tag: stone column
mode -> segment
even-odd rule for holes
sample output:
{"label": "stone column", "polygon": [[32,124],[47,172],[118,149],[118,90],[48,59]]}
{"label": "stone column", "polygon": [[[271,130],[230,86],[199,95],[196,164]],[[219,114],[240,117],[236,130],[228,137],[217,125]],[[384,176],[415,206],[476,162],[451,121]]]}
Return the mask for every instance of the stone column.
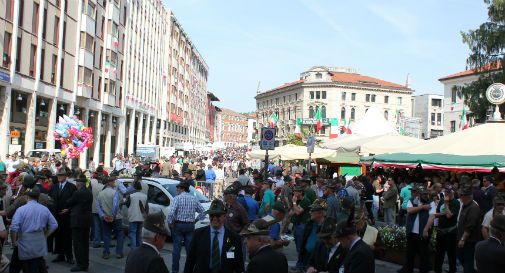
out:
{"label": "stone column", "polygon": [[138,117],[139,121],[137,133],[137,144],[142,144],[143,142],[142,135],[143,119],[144,114],[141,112],[140,112]]}
{"label": "stone column", "polygon": [[160,120],[160,124],[159,137],[159,143],[160,147],[164,147],[165,146],[164,139],[165,130],[164,125],[165,127],[165,122],[162,120]]}
{"label": "stone column", "polygon": [[150,142],[150,124],[151,116],[149,115],[147,115],[145,122],[146,122],[145,133],[144,143],[147,144],[151,143]]}
{"label": "stone column", "polygon": [[54,98],[48,100],[48,116],[49,114],[48,121],[46,147],[48,149],[54,149],[55,147],[54,131],[58,116],[57,115],[57,110],[58,112],[57,105],[57,100],[58,99]]}
{"label": "stone column", "polygon": [[132,154],[135,153],[134,149],[135,145],[134,147],[135,126],[135,116],[136,114],[134,109],[132,109],[130,113],[129,127],[128,138],[128,154]]}
{"label": "stone column", "polygon": [[112,122],[112,116],[113,115],[109,114],[104,122],[103,121],[105,133],[105,137],[104,142],[105,140],[104,160],[104,166],[106,167],[110,167],[112,158],[111,157],[111,153],[112,149],[111,148],[111,144],[112,130],[114,130]]}
{"label": "stone column", "polygon": [[154,144],[156,144],[157,128],[157,121],[156,117],[153,117],[153,123],[151,135],[151,139],[150,142]]}
{"label": "stone column", "polygon": [[122,154],[124,153],[126,128],[126,118],[124,117],[117,117],[116,120],[117,131],[116,132],[116,144],[115,153],[118,154]]}
{"label": "stone column", "polygon": [[24,152],[25,156],[30,150],[34,149],[35,132],[36,110],[37,101],[37,97],[36,93],[33,93],[29,96],[27,96],[27,114],[26,123]]}
{"label": "stone column", "polygon": [[10,128],[11,104],[11,97],[12,95],[11,86],[5,87],[5,91],[0,93],[0,106],[2,106],[0,109],[0,150],[0,155],[4,161],[5,159],[5,155],[9,153],[10,135]]}
{"label": "stone column", "polygon": [[[87,169],[88,153],[88,149],[86,149],[80,154],[79,161],[79,167],[84,170],[85,169]],[[87,108],[81,108],[80,111],[82,116],[82,120],[85,126],[88,127],[89,125],[89,109]]]}
{"label": "stone column", "polygon": [[95,122],[93,130],[95,132],[94,135],[94,152],[93,150],[94,156],[94,162],[97,163],[97,167],[100,162],[100,138],[101,132],[102,116],[102,112],[98,111],[96,115],[94,116]]}

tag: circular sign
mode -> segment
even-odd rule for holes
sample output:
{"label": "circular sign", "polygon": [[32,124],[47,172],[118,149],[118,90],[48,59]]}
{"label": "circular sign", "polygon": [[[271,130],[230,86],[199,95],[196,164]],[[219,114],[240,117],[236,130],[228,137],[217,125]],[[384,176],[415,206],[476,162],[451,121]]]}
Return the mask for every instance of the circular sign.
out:
{"label": "circular sign", "polygon": [[497,105],[501,104],[505,102],[505,85],[501,83],[495,83],[488,87],[486,91],[486,96],[489,102],[493,104]]}
{"label": "circular sign", "polygon": [[272,140],[274,137],[273,131],[271,130],[265,130],[264,135],[264,139],[268,141]]}

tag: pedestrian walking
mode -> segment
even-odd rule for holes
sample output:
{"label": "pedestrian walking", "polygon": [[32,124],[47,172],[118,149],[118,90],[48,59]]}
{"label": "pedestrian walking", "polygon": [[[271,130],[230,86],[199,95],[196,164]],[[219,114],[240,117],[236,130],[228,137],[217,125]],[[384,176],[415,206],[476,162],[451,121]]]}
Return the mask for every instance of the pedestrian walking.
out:
{"label": "pedestrian walking", "polygon": [[271,273],[288,272],[288,265],[286,257],[283,253],[275,251],[270,244],[269,229],[268,223],[263,219],[258,219],[250,224],[245,232],[240,234],[245,237],[245,242],[248,253],[250,253],[249,258],[250,260],[248,264],[246,272],[249,273]]}
{"label": "pedestrian walking", "polygon": [[[104,184],[101,183],[103,176],[104,175],[100,175],[100,176],[96,178],[94,177],[90,179],[90,182],[93,199],[92,206],[92,234],[93,248],[99,248],[103,240],[102,231],[102,220],[99,215],[97,210],[97,206],[96,206],[98,198],[99,193],[104,189]],[[100,178],[100,182],[99,181]]]}
{"label": "pedestrian walking", "polygon": [[318,233],[319,240],[316,244],[314,251],[308,263],[309,267],[306,272],[308,273],[327,272],[338,272],[343,263],[346,253],[343,247],[335,236],[336,226],[336,219],[332,217],[327,217],[324,221]]}
{"label": "pedestrian walking", "polygon": [[226,228],[225,225],[227,211],[224,203],[219,200],[214,200],[207,212],[211,221],[210,225],[195,230],[193,238],[188,252],[184,270],[185,273],[239,273],[244,272],[244,263],[242,247],[242,240],[238,234]]}
{"label": "pedestrian walking", "polygon": [[490,235],[488,239],[477,243],[475,250],[475,256],[477,272],[482,273],[501,273],[505,272],[505,245],[504,247],[505,239],[505,215],[498,215],[490,222]]}
{"label": "pedestrian walking", "polygon": [[[186,248],[186,253],[189,253],[194,231],[195,231],[195,221],[204,219],[204,209],[196,197],[189,193],[189,183],[185,181],[181,181],[176,187],[178,194],[173,200],[168,212],[167,223],[171,227],[173,242],[172,265],[172,272],[179,273],[179,268],[180,254],[183,240]],[[195,220],[195,213],[199,214]]]}
{"label": "pedestrian walking", "polygon": [[462,205],[461,211],[458,220],[458,232],[457,236],[458,242],[458,248],[457,252],[458,258],[464,269],[463,273],[471,273],[475,272],[474,267],[474,261],[475,245],[481,239],[480,220],[480,209],[477,203],[473,199],[472,186],[468,178],[465,176],[460,178],[460,187],[459,194]]}
{"label": "pedestrian walking", "polygon": [[147,215],[146,219],[142,228],[142,237],[143,241],[140,246],[129,253],[126,260],[125,273],[170,273],[163,259],[160,255],[160,252],[163,248],[166,239],[169,235],[169,231],[166,227],[165,218],[162,212],[158,212],[158,213]]}
{"label": "pedestrian walking", "polygon": [[[46,237],[57,229],[58,225],[57,221],[51,213],[48,208],[38,203],[40,192],[39,188],[34,188],[25,193],[28,200],[26,204],[17,209],[12,219],[10,229],[12,242],[14,246],[13,254],[10,272],[20,272],[11,267],[17,264],[20,265],[24,273],[48,273],[44,258],[47,254],[47,246]],[[17,259],[19,263],[14,262]]]}
{"label": "pedestrian walking", "polygon": [[337,183],[333,181],[331,181],[325,185],[324,189],[324,193],[323,197],[326,201],[327,207],[326,213],[326,217],[333,217],[331,218],[337,219],[338,212],[340,209],[340,203],[336,196],[335,192],[337,188]]}
{"label": "pedestrian walking", "polygon": [[386,183],[388,183],[389,186],[387,191],[384,191],[382,198],[383,198],[384,220],[385,224],[391,226],[395,224],[396,223],[395,218],[396,210],[398,195],[398,190],[396,186],[396,184],[393,178],[394,177],[389,177]]}
{"label": "pedestrian walking", "polygon": [[116,238],[116,258],[120,259],[124,257],[123,250],[124,237],[122,223],[122,217],[119,211],[119,207],[122,197],[120,192],[116,188],[116,176],[103,177],[106,183],[106,187],[99,193],[97,200],[97,211],[102,221],[103,238],[104,242],[104,248],[102,258],[105,259],[109,259],[110,255],[110,248],[112,237],[112,232],[114,231]]}
{"label": "pedestrian walking", "polygon": [[487,212],[484,216],[484,218],[482,224],[482,235],[485,241],[489,238],[489,234],[490,224],[493,218],[498,215],[505,215],[505,199],[503,195],[499,194],[494,197],[494,204],[492,209]]}
{"label": "pedestrian walking", "polygon": [[320,228],[325,218],[325,214],[327,207],[326,201],[323,199],[316,199],[310,207],[310,219],[305,225],[300,251],[297,264],[299,270],[306,271],[308,264],[310,258],[314,251],[317,240],[318,242],[317,232]]}
{"label": "pedestrian walking", "polygon": [[259,217],[262,217],[271,213],[272,206],[274,205],[275,201],[275,195],[272,190],[272,185],[273,181],[269,179],[265,179],[267,180],[263,180],[262,185],[263,196],[260,207],[259,212]]}
{"label": "pedestrian walking", "polygon": [[248,215],[245,209],[237,200],[238,189],[231,185],[224,191],[224,200],[227,210],[227,217],[225,223],[226,228],[230,229],[236,233],[240,233],[249,223]]}
{"label": "pedestrian walking", "polygon": [[133,185],[135,191],[127,197],[126,205],[128,209],[128,217],[129,227],[128,231],[129,235],[131,249],[134,249],[140,246],[141,242],[142,224],[143,226],[144,217],[148,214],[148,210],[147,195],[142,192],[142,185],[138,182],[134,182]]}
{"label": "pedestrian walking", "polygon": [[89,237],[92,218],[91,212],[92,210],[93,196],[90,190],[86,188],[87,179],[85,175],[82,174],[75,180],[77,189],[67,201],[67,204],[70,208],[70,226],[72,230],[72,241],[76,263],[76,264],[70,271],[72,272],[87,271],[89,264]]}

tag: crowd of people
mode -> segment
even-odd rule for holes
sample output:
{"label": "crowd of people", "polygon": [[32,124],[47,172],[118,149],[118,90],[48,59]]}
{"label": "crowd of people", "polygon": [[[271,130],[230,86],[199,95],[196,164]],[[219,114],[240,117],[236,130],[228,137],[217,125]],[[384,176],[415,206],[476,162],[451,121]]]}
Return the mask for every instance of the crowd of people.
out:
{"label": "crowd of people", "polygon": [[[363,175],[353,177],[335,175],[328,169],[304,168],[305,164],[270,162],[264,169],[261,163],[247,159],[244,150],[224,150],[208,156],[194,154],[175,156],[158,161],[143,161],[132,156],[114,156],[111,170],[90,160],[87,170],[69,167],[69,162],[52,158],[20,160],[10,157],[0,164],[2,179],[0,183],[0,244],[14,247],[10,262],[4,254],[0,263],[0,272],[8,267],[10,272],[49,272],[45,259],[49,252],[54,254],[53,262],[72,264],[71,272],[87,271],[89,267],[89,246],[103,248],[102,259],[111,259],[112,241],[115,237],[115,259],[125,258],[125,241],[131,246],[124,270],[129,273],[154,272],[170,272],[160,254],[169,235],[173,241],[171,272],[367,272],[375,272],[375,259],[385,251],[377,229],[382,226],[403,226],[405,231],[405,261],[399,273],[412,273],[419,255],[419,272],[442,272],[446,255],[449,272],[457,272],[458,261],[464,272],[499,272],[505,268],[505,217],[504,176],[496,171],[489,175],[427,171],[420,168],[406,170],[377,168]],[[167,215],[150,210],[142,177],[165,177],[178,180],[177,194],[171,202]],[[190,187],[200,187],[212,201],[207,211],[190,191]],[[296,265],[290,268],[282,249],[293,243],[298,255]],[[117,181],[122,177],[133,177],[133,183],[125,184]],[[196,223],[207,218],[210,224],[196,229]],[[180,264],[182,246],[187,252],[185,264]],[[431,236],[436,236],[435,249],[430,249]],[[125,240],[125,222],[128,230]]]}

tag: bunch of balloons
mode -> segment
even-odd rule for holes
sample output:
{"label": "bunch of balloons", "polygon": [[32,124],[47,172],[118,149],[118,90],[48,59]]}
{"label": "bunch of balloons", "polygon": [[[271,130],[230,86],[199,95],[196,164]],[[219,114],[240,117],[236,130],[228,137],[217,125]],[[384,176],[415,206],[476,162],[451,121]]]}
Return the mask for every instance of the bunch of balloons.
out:
{"label": "bunch of balloons", "polygon": [[66,115],[61,116],[58,121],[55,127],[54,136],[56,140],[60,141],[62,147],[61,152],[62,156],[66,156],[69,158],[78,158],[81,152],[92,146],[93,140],[93,136],[91,127],[86,127],[81,120],[78,119],[77,116],[70,117]]}

